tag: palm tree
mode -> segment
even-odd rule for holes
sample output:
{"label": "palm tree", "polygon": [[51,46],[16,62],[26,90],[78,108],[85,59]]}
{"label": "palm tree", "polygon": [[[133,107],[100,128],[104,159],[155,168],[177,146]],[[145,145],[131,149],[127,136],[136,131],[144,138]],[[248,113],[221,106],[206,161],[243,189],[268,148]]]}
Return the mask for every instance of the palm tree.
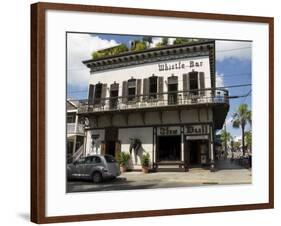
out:
{"label": "palm tree", "polygon": [[245,134],[245,142],[248,150],[251,152],[252,144],[252,131],[250,130],[248,131],[246,131]]}
{"label": "palm tree", "polygon": [[248,109],[248,105],[246,104],[242,104],[238,107],[237,111],[233,114],[232,126],[235,128],[241,128],[242,134],[242,145],[243,157],[245,154],[245,127],[247,123],[251,124],[251,110]]}
{"label": "palm tree", "polygon": [[225,128],[222,130],[220,138],[222,143],[223,145],[224,143],[224,152],[226,156],[227,151],[228,143],[232,138],[231,134],[228,132],[226,130],[226,126],[224,126]]}

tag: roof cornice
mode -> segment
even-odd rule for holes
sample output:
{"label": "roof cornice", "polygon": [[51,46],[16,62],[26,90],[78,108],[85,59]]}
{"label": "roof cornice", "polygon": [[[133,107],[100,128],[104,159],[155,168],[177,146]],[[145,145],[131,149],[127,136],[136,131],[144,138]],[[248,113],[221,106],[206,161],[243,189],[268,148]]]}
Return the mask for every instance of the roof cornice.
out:
{"label": "roof cornice", "polygon": [[153,48],[142,51],[133,51],[113,56],[110,56],[93,60],[94,59],[88,60],[83,62],[87,67],[91,69],[91,72],[101,71],[105,70],[142,64],[162,61],[178,59],[194,57],[203,56],[209,56],[214,57],[214,53],[215,41],[206,41],[204,42],[200,42],[189,44],[178,45],[174,45],[156,48]]}

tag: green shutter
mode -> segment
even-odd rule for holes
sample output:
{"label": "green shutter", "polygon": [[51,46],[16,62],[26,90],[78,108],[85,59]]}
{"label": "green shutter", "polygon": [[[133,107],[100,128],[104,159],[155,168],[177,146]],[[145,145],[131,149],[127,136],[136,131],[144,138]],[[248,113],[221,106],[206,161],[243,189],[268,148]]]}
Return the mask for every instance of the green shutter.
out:
{"label": "green shutter", "polygon": [[205,91],[201,89],[204,89],[205,89],[205,79],[204,72],[200,72],[199,74],[200,82],[200,90],[201,90],[200,93],[200,94],[204,96],[205,95]]}
{"label": "green shutter", "polygon": [[102,84],[101,100],[101,104],[104,105],[105,105],[105,99],[103,98],[106,98],[107,88],[107,84]]}
{"label": "green shutter", "polygon": [[164,86],[164,81],[163,77],[158,77],[158,98],[161,102],[164,98],[163,92]]}
{"label": "green shutter", "polygon": [[189,90],[189,85],[188,74],[183,74],[183,92],[184,90],[183,97],[186,98],[187,98],[188,94],[189,93],[185,92]]}
{"label": "green shutter", "polygon": [[89,85],[88,100],[88,104],[93,104],[94,90],[94,85],[92,84]]}
{"label": "green shutter", "polygon": [[149,80],[150,79],[147,78],[143,79],[143,96],[144,94],[143,99],[144,100],[148,100],[149,90]]}
{"label": "green shutter", "polygon": [[123,81],[122,88],[122,103],[127,103],[127,98],[128,92],[127,81]]}
{"label": "green shutter", "polygon": [[137,99],[136,97],[137,101],[140,101],[141,89],[141,82],[142,80],[141,79],[137,79]]}

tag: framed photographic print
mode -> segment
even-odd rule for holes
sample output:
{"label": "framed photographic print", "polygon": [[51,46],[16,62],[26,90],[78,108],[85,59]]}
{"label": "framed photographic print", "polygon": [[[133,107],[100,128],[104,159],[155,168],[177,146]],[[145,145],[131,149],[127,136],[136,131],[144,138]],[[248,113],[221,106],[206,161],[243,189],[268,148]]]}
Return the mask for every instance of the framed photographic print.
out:
{"label": "framed photographic print", "polygon": [[273,112],[273,69],[274,65],[273,18],[174,11],[47,3],[31,4],[31,204],[31,222],[45,223],[139,217],[257,209],[274,208]]}

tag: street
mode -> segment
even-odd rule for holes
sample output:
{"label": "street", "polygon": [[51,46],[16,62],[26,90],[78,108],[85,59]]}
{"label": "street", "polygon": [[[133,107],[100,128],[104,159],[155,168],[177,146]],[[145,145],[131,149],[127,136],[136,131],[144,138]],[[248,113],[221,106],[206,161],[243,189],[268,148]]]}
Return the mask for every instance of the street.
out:
{"label": "street", "polygon": [[95,184],[89,181],[71,181],[67,183],[67,192],[79,192],[100,191],[121,190],[144,189],[164,188],[197,186],[216,185],[239,184],[246,184],[251,183],[252,179],[251,174],[251,170],[242,168],[238,169],[228,169],[220,170],[216,172],[212,172],[199,168],[189,169],[189,172],[157,172],[153,173],[145,174],[141,172],[129,172],[123,173],[117,178],[113,180],[109,180],[98,184]]}

